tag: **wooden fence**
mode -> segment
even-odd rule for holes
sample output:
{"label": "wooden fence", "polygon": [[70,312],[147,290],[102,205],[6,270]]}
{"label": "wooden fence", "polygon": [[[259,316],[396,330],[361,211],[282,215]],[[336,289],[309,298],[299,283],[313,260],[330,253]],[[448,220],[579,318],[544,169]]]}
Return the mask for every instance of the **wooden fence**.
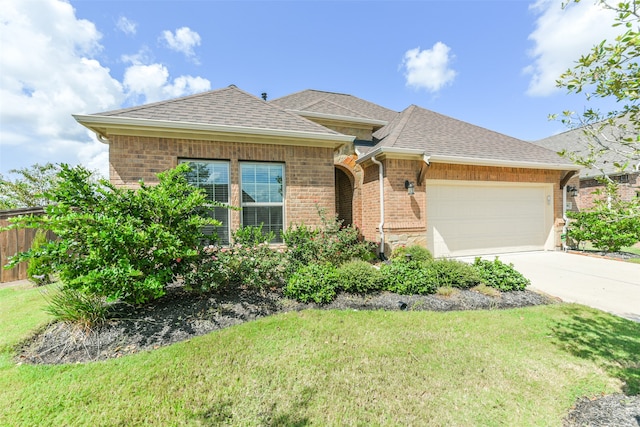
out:
{"label": "wooden fence", "polygon": [[[30,248],[36,232],[34,229],[24,229],[18,230],[0,231],[0,283],[8,282],[27,278],[27,263],[21,263],[17,266],[11,269],[5,269],[4,266],[9,262],[9,258],[19,252],[25,251]],[[9,218],[21,215],[44,215],[43,208],[22,208],[24,209],[0,210],[0,228],[10,225]],[[56,238],[53,234],[46,236],[50,239]]]}

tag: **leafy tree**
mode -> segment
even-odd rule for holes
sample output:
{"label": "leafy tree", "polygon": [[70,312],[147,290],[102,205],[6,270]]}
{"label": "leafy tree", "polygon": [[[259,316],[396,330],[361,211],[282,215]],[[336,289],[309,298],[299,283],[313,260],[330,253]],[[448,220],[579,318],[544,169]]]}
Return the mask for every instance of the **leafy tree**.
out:
{"label": "leafy tree", "polygon": [[197,248],[203,236],[201,230],[206,225],[220,225],[217,221],[206,217],[208,204],[204,192],[188,183],[185,174],[189,169],[188,163],[158,174],[159,182],[156,186],[148,186],[141,182],[138,190],[117,188],[106,180],[92,181],[90,171],[80,166],[72,168],[62,163],[55,187],[47,195],[48,203],[44,216],[23,216],[10,219],[12,228],[33,228],[53,231],[59,238],[36,249],[21,253],[12,258],[9,266],[38,257],[44,257],[60,275],[65,287],[88,294],[140,304],[164,295],[167,286],[178,274],[188,272],[197,253]]}
{"label": "leafy tree", "polygon": [[[563,113],[562,122],[571,127],[580,127],[585,135],[580,140],[584,148],[580,151],[561,153],[580,166],[599,170],[598,180],[605,184],[602,196],[593,209],[574,215],[570,233],[578,241],[590,240],[595,246],[608,251],[616,251],[622,246],[640,241],[640,230],[638,226],[640,215],[640,198],[635,198],[628,202],[622,202],[619,197],[619,184],[611,178],[610,173],[640,169],[640,0],[629,0],[611,3],[606,0],[598,0],[597,4],[616,13],[613,26],[621,28],[621,33],[612,41],[605,40],[593,47],[589,53],[580,57],[575,66],[564,73],[557,82],[558,87],[566,88],[569,93],[585,93],[588,101],[594,98],[615,100],[622,108],[604,113],[589,107],[581,116],[569,111]],[[562,7],[570,7],[581,0],[571,0]]]}
{"label": "leafy tree", "polygon": [[580,212],[566,212],[572,220],[569,224],[568,236],[579,246],[582,242],[591,242],[595,248],[608,252],[617,252],[624,246],[631,246],[640,240],[640,217],[636,203],[621,200],[613,190],[609,189],[606,193],[613,195],[609,198],[596,200],[594,208]]}
{"label": "leafy tree", "polygon": [[27,168],[13,169],[8,172],[18,175],[13,179],[5,179],[0,173],[0,209],[10,209],[43,206],[49,203],[49,200],[43,195],[55,185],[60,166],[56,164],[48,163],[41,165],[37,163]]}
{"label": "leafy tree", "polygon": [[[603,113],[590,107],[581,115],[566,110],[562,115],[562,122],[571,127],[580,127],[586,136],[583,140],[584,151],[563,154],[579,165],[600,170],[603,180],[611,182],[603,162],[598,161],[608,154],[618,172],[640,168],[640,105],[639,101],[640,79],[640,0],[629,0],[616,3],[611,3],[605,0],[598,0],[597,3],[604,8],[614,11],[616,15],[613,26],[620,27],[624,31],[612,41],[605,40],[593,47],[589,53],[580,57],[575,66],[564,73],[557,82],[558,87],[566,88],[569,93],[585,93],[588,101],[593,98],[613,99],[622,107],[618,110]],[[563,7],[570,7],[581,0],[571,0]]]}

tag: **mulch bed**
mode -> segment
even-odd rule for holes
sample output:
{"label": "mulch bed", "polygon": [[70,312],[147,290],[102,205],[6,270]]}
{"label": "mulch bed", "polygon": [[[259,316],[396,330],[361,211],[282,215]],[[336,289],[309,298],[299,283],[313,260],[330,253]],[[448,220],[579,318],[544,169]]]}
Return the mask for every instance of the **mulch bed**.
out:
{"label": "mulch bed", "polygon": [[[440,311],[494,309],[502,309],[555,303],[556,299],[530,291],[505,292],[494,298],[472,290],[462,290],[449,297],[435,295],[421,296],[407,296],[386,292],[370,295],[339,294],[335,301],[328,305],[304,304],[286,299],[278,291],[258,293],[254,291],[242,290],[229,291],[222,294],[196,295],[182,291],[181,286],[170,287],[166,296],[142,307],[135,307],[123,304],[114,305],[112,314],[105,324],[90,331],[84,331],[64,323],[53,323],[38,332],[18,349],[17,363],[38,364],[56,364],[83,363],[114,358],[155,349],[241,323],[282,312],[313,308],[318,309]],[[640,396],[630,397],[622,395],[610,395],[595,399],[581,399],[564,420],[564,427],[591,426],[640,426]]]}

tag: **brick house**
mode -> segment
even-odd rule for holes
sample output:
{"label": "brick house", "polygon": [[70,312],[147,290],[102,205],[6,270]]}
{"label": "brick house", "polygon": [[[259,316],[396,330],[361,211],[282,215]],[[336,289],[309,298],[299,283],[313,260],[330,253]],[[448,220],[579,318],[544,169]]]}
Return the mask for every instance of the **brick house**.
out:
{"label": "brick house", "polygon": [[[625,201],[629,201],[640,196],[640,162],[636,164],[630,164],[621,172],[615,165],[616,163],[623,164],[629,160],[619,152],[629,152],[629,149],[614,142],[620,138],[637,138],[638,131],[634,129],[628,120],[622,119],[618,121],[625,126],[621,128],[605,125],[598,133],[600,140],[612,148],[598,157],[595,167],[591,168],[583,168],[580,172],[578,179],[573,179],[569,184],[577,189],[577,194],[568,198],[568,209],[578,211],[593,207],[594,201],[597,196],[596,191],[604,189],[604,185],[596,178],[605,174],[614,181],[619,183],[618,192],[621,199]],[[585,154],[588,153],[586,146],[598,144],[593,138],[587,135],[582,128],[577,128],[534,142],[538,145],[559,152],[563,150]],[[595,128],[600,125],[596,123]]]}
{"label": "brick house", "polygon": [[261,225],[277,233],[276,242],[281,242],[281,231],[294,224],[318,225],[317,205],[337,214],[340,219],[359,228],[366,239],[377,242],[387,256],[396,245],[422,244],[439,257],[527,250],[553,250],[561,245],[560,236],[564,224],[563,199],[567,183],[579,168],[544,148],[411,105],[400,113],[350,95],[311,90],[299,92],[267,102],[233,86],[222,89],[146,105],[90,115],[74,115],[77,121],[97,134],[99,140],[109,144],[110,180],[118,186],[135,187],[140,179],[152,184],[156,173],[188,160],[194,167],[189,181],[205,189],[211,199],[241,207],[241,211],[221,209],[213,214],[224,223],[217,231],[223,241],[229,239],[230,231],[242,225]]}

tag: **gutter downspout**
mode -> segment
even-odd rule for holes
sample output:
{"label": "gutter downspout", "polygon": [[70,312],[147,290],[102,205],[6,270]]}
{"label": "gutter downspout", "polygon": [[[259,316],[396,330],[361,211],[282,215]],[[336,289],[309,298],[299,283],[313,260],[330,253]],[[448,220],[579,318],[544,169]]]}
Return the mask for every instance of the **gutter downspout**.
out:
{"label": "gutter downspout", "polygon": [[568,223],[568,219],[566,211],[566,204],[567,188],[565,184],[562,189],[563,192],[562,197],[562,204],[563,202],[562,211],[562,216],[564,223],[562,230],[562,234],[564,238],[561,242],[562,246],[562,250],[566,252],[567,250],[567,235]]}
{"label": "gutter downspout", "polygon": [[387,259],[384,253],[385,241],[384,229],[383,229],[385,221],[384,212],[385,214],[384,205],[384,175],[383,164],[374,157],[376,156],[372,156],[371,159],[374,164],[378,165],[379,171],[380,200],[380,222],[378,226],[380,231],[380,235],[379,258],[383,261]]}

